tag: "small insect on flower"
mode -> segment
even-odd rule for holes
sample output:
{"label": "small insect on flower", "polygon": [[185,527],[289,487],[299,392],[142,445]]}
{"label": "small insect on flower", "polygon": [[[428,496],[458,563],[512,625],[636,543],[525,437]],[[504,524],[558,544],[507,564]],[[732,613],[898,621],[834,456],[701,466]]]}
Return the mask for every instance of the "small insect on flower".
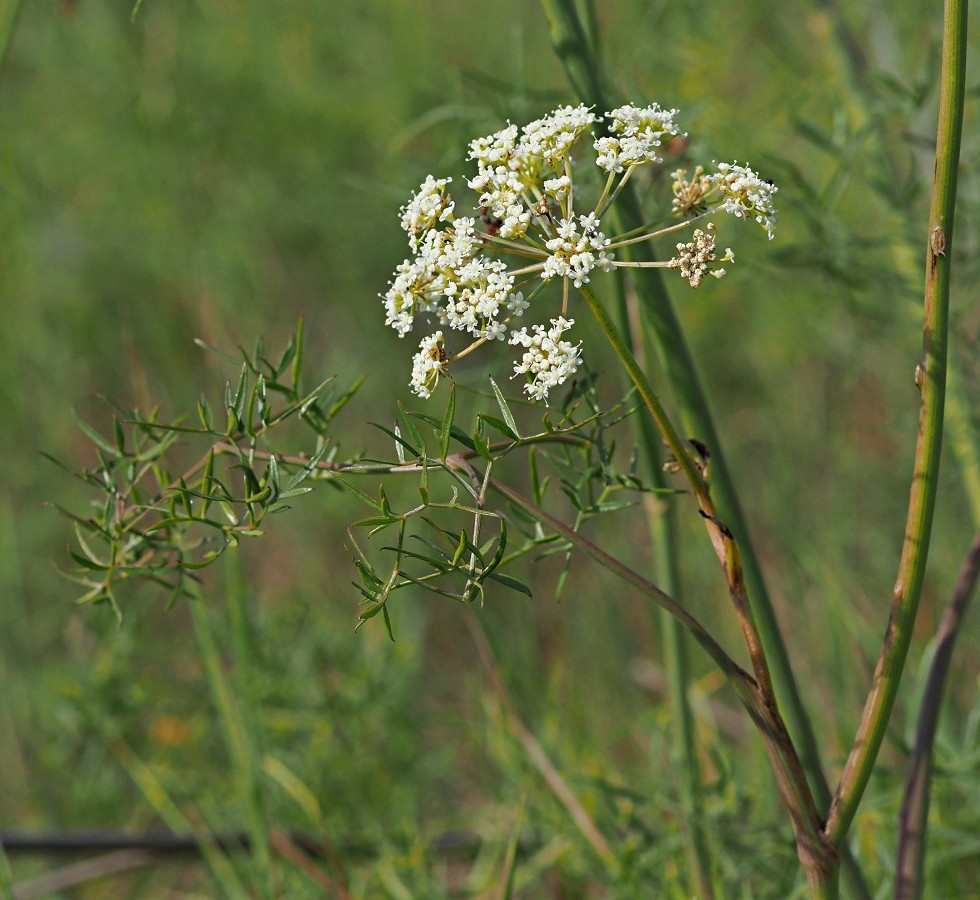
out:
{"label": "small insect on flower", "polygon": [[930,234],[931,268],[934,273],[935,271],[938,258],[946,256],[946,245],[947,241],[945,233],[941,226],[935,225]]}
{"label": "small insect on flower", "polygon": [[444,348],[442,331],[438,331],[434,334],[425,338],[420,342],[419,351],[413,359],[413,370],[411,380],[411,388],[419,396],[425,400],[429,397],[440,376],[444,374],[449,361],[449,357]]}

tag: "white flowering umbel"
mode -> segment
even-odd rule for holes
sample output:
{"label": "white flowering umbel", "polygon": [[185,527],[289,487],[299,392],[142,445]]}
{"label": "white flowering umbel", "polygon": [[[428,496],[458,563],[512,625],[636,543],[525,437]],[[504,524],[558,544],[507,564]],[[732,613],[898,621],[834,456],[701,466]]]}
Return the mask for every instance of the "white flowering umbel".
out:
{"label": "white flowering umbel", "polygon": [[771,240],[774,236],[777,215],[771,198],[778,190],[771,181],[763,181],[750,167],[736,164],[717,163],[718,173],[712,178],[724,198],[724,210],[739,218],[752,218],[765,228]]}
{"label": "white flowering umbel", "polygon": [[540,277],[546,280],[556,277],[566,277],[572,280],[574,287],[578,288],[589,281],[588,273],[596,266],[607,272],[614,268],[613,256],[605,251],[611,242],[598,229],[598,220],[593,212],[571,220],[561,219],[555,223],[556,237],[546,242],[546,247],[552,254],[545,261]]}
{"label": "white flowering umbel", "polygon": [[[678,243],[676,247],[678,254],[671,262],[671,267],[680,269],[681,276],[689,282],[692,288],[696,288],[700,285],[705,274],[710,274],[714,277],[721,278],[726,274],[726,270],[715,264],[717,260],[715,230],[715,223],[708,223],[706,231],[695,229],[690,243]],[[720,262],[734,262],[734,255],[731,248],[727,248]]]}
{"label": "white flowering umbel", "polygon": [[609,128],[613,135],[599,138],[594,143],[599,167],[613,173],[620,173],[625,169],[648,163],[660,163],[664,161],[656,155],[665,137],[669,139],[680,134],[679,128],[673,123],[673,117],[679,110],[663,110],[656,104],[643,108],[627,105],[605,114],[611,120]]}
{"label": "white flowering umbel", "polygon": [[546,400],[550,389],[561,384],[579,368],[580,346],[561,340],[561,336],[574,324],[574,320],[567,320],[560,316],[551,320],[551,327],[547,330],[541,325],[532,325],[532,334],[528,335],[526,327],[512,333],[509,344],[523,346],[525,351],[521,359],[514,367],[515,375],[525,374],[531,377],[525,389],[533,399]]}
{"label": "white flowering umbel", "polygon": [[445,189],[452,179],[450,178],[436,180],[430,174],[418,191],[402,210],[401,226],[409,235],[410,246],[413,251],[418,249],[418,235],[426,233],[439,222],[451,221],[454,204],[446,194]]}
{"label": "white flowering umbel", "polygon": [[[634,172],[643,167],[660,167],[672,139],[685,136],[674,121],[677,111],[654,104],[645,107],[625,105],[599,116],[584,105],[562,107],[522,127],[514,124],[470,142],[469,155],[478,171],[465,182],[476,195],[471,215],[456,216],[457,206],[448,189],[452,179],[428,176],[399,214],[413,256],[399,264],[383,298],[387,323],[403,338],[424,318],[441,328],[422,340],[413,361],[411,388],[419,397],[428,398],[452,362],[496,340],[524,350],[513,366],[515,377],[524,375],[527,396],[547,402],[550,391],[576,372],[581,362],[581,344],[562,339],[575,322],[568,316],[570,287],[586,290],[593,273],[625,267],[675,268],[692,287],[698,287],[707,273],[719,278],[726,274],[722,264],[735,261],[730,249],[718,260],[714,222],[693,230],[691,241],[677,243],[675,258],[645,263],[616,258],[618,249],[693,226],[693,222],[722,212],[760,224],[772,238],[777,216],[772,200],[778,189],[746,165],[721,163],[708,175],[702,168],[675,171],[671,212],[683,221],[648,233],[608,236],[600,222]],[[578,145],[591,143],[597,169],[573,163],[572,154]],[[547,315],[549,285],[560,281],[562,288],[555,315]],[[516,325],[528,312],[539,309],[546,324]],[[446,344],[454,331],[465,339],[453,357]],[[602,177],[593,179],[593,202],[585,203],[589,171]]]}

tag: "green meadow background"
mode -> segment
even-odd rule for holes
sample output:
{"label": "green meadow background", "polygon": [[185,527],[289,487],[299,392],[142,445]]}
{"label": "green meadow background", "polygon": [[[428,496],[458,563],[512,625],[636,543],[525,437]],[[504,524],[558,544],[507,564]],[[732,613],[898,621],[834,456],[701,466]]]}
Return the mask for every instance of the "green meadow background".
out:
{"label": "green meadow background", "polygon": [[[61,577],[73,532],[51,501],[81,512],[92,497],[39,451],[80,469],[95,458],[72,413],[103,429],[112,421],[103,396],[175,416],[192,410],[203,390],[219,403],[233,368],[194,344],[195,337],[233,353],[263,334],[269,347],[284,346],[305,312],[308,379],[368,380],[336,425],[346,453],[391,454],[389,442],[366,422],[391,423],[408,392],[412,344],[384,328],[380,294],[407,249],[396,211],[427,174],[464,176],[467,141],[574,100],[551,48],[541,7],[525,0],[333,3],[239,0],[146,0],[134,22],[130,0],[13,3],[7,0],[0,95],[0,829],[153,829],[161,819],[134,774],[146,768],[185,814],[215,832],[243,829],[246,801],[236,787],[186,607],[147,587],[124,593],[122,627],[107,607],[76,607],[76,587]],[[855,2],[635,2],[597,3],[607,77],[618,99],[680,107],[694,161],[745,160],[779,183],[780,229],[770,244],[760,229],[733,229],[737,262],[728,278],[693,291],[676,279],[671,292],[706,383],[832,783],[848,749],[883,633],[904,523],[918,405],[912,376],[922,341],[917,319],[936,104],[938,8],[904,1],[880,10]],[[515,871],[516,897],[690,896],[657,616],[645,601],[580,558],[562,597],[554,598],[555,561],[524,565],[535,599],[500,588],[479,611],[430,595],[397,596],[394,645],[377,620],[353,634],[358,607],[345,525],[365,512],[351,496],[322,487],[204,575],[203,591],[259,757],[284,765],[320,803],[319,821],[272,777],[257,784],[268,828],[328,837],[343,857],[351,894],[373,898],[492,896],[514,834],[526,842]],[[925,653],[980,515],[975,489],[980,391],[976,89],[968,102],[953,292],[954,398],[928,579],[906,680],[880,762],[854,830],[854,847],[878,896],[888,895],[902,785]],[[693,695],[706,800],[705,820],[725,897],[783,897],[800,890],[791,832],[776,799],[761,745],[703,655],[693,653]],[[977,612],[967,620],[940,729],[928,872],[931,897],[980,896]],[[625,861],[633,881],[611,882],[516,741],[478,663],[467,619],[479,616],[493,645],[512,704]],[[699,521],[682,514],[684,602],[739,655],[739,636]],[[62,892],[63,897],[215,896],[204,864],[184,858]],[[237,854],[236,871],[259,895],[317,896],[322,887],[280,857],[269,874]],[[640,509],[594,522],[590,535],[640,568],[650,563]],[[506,383],[508,356],[484,352],[459,379],[484,388],[488,371]],[[429,843],[456,830],[481,838],[476,856],[449,857]],[[585,327],[586,354],[612,397],[622,385]],[[11,854],[13,881],[26,881],[64,862]],[[229,609],[247,609],[243,641],[233,641]],[[570,518],[574,511],[555,493],[550,508]]]}

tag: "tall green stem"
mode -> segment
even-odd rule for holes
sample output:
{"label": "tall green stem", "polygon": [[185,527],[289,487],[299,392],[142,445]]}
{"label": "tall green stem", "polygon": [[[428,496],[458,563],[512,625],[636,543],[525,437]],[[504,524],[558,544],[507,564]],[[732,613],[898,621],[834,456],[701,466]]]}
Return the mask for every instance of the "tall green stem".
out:
{"label": "tall green stem", "polygon": [[[796,683],[787,652],[727,465],[698,372],[659,272],[651,269],[637,286],[644,295],[643,310],[653,334],[658,355],[671,386],[685,431],[705,443],[711,451],[712,491],[721,518],[735,536],[740,548],[744,577],[777,696],[813,790],[821,806],[829,804],[831,796],[819,757],[817,740]],[[596,49],[584,42],[584,33],[571,0],[541,0],[551,28],[552,43],[580,100],[607,109]],[[619,200],[624,232],[644,224],[645,218],[632,188],[625,190]],[[637,258],[646,258],[643,244],[633,249]]]}
{"label": "tall green stem", "polygon": [[[703,810],[700,768],[695,742],[695,724],[688,694],[690,681],[687,640],[680,623],[661,608],[659,615],[665,668],[669,678],[673,760],[681,774],[680,795],[689,815],[685,823],[687,847],[693,885],[697,896],[703,900],[711,900],[714,894],[711,878],[711,859],[707,836],[701,819]],[[660,582],[671,596],[680,597],[680,575],[678,567],[676,507],[673,496],[646,494],[644,499],[654,565]],[[659,436],[648,416],[634,416],[633,421],[638,443],[647,462],[647,474],[653,489],[667,487],[662,465]],[[636,357],[643,364],[645,348],[637,327],[639,317],[634,294],[627,296],[622,279],[617,279],[617,295],[621,328]]]}
{"label": "tall green stem", "polygon": [[924,310],[923,357],[916,369],[916,381],[920,390],[920,417],[905,535],[884,643],[852,749],[846,762],[825,829],[831,842],[838,847],[845,838],[871,774],[893,709],[907,655],[926,568],[938,483],[946,381],[949,286],[956,189],[965,89],[967,0],[946,0],[938,130],[932,201],[926,245],[926,268]]}

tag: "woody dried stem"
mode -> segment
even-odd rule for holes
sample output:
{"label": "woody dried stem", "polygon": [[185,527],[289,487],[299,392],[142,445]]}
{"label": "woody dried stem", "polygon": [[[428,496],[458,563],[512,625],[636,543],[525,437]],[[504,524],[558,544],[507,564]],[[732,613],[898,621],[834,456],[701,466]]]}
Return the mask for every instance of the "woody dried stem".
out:
{"label": "woody dried stem", "polygon": [[896,872],[895,900],[913,900],[921,894],[923,861],[925,856],[933,746],[954,646],[980,573],[980,531],[973,541],[936,634],[935,651],[921,702],[915,742],[911,757],[901,817]]}
{"label": "woody dried stem", "polygon": [[759,635],[749,607],[737,543],[728,526],[718,518],[704,472],[692,454],[689,443],[682,440],[630,349],[622,339],[603,306],[588,286],[584,284],[579,290],[640,396],[691,489],[715,551],[725,573],[730,594],[750,656],[754,674],[760,690],[767,703],[775,707],[771,677]]}
{"label": "woody dried stem", "polygon": [[591,557],[595,561],[645,594],[682,624],[723,673],[759,731],[774,771],[778,788],[794,826],[800,860],[805,868],[815,896],[836,897],[834,877],[837,869],[837,855],[824,838],[819,815],[803,769],[782,719],[755,679],[735,662],[701,623],[673,598],[651,582],[515,491],[494,479],[490,485],[506,498]]}

